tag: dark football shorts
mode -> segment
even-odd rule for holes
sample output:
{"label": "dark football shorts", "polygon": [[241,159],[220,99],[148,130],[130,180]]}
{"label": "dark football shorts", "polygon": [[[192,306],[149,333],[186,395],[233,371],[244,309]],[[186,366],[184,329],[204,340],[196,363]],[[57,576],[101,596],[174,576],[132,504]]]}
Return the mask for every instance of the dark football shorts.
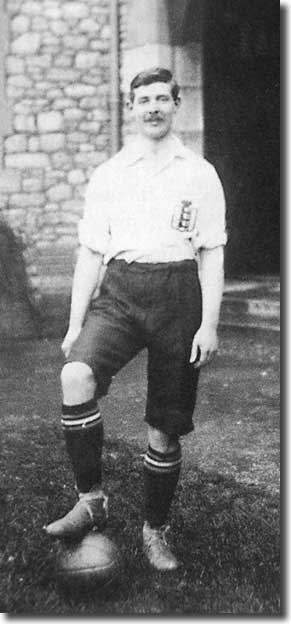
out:
{"label": "dark football shorts", "polygon": [[189,362],[193,337],[201,323],[201,292],[196,262],[192,259],[178,262],[152,264],[135,262],[129,264],[122,260],[112,260],[108,265],[101,287],[99,296],[92,301],[82,330],[69,355],[68,362],[76,361],[86,363],[94,372],[97,384],[97,399],[106,394],[113,376],[145,347],[148,351],[148,388],[145,420],[148,424],[170,435],[183,435],[193,430],[192,418],[195,405],[199,371]]}

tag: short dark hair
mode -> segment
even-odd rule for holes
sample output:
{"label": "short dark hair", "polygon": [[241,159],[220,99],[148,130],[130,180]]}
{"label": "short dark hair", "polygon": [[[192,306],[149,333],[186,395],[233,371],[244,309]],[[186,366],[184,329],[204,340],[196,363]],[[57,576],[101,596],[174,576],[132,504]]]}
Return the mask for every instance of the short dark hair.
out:
{"label": "short dark hair", "polygon": [[155,67],[150,69],[143,71],[137,74],[133,79],[130,84],[130,92],[129,96],[132,103],[134,100],[134,90],[139,87],[143,85],[149,85],[156,82],[162,82],[171,84],[171,94],[175,102],[178,101],[180,88],[173,76],[170,70],[163,68]]}

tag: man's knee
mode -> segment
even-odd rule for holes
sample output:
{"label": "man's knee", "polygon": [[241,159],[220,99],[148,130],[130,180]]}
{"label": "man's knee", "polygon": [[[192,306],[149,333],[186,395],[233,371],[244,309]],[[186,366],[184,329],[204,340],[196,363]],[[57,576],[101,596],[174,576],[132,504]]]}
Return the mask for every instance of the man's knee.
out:
{"label": "man's knee", "polygon": [[64,399],[64,402],[70,404],[81,403],[91,399],[94,395],[96,388],[96,381],[92,369],[86,364],[82,362],[68,362],[63,368],[61,374],[61,381]]}
{"label": "man's knee", "polygon": [[161,453],[166,453],[171,452],[175,450],[179,447],[179,436],[171,436],[160,430],[149,426],[148,429],[148,437],[149,445],[155,450]]}

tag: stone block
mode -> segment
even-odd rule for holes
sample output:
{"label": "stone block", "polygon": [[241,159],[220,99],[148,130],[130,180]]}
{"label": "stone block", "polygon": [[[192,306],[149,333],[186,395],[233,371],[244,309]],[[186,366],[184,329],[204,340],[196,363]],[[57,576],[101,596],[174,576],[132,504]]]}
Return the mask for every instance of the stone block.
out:
{"label": "stone block", "polygon": [[37,16],[33,18],[32,23],[32,27],[34,31],[39,32],[43,32],[47,30],[48,26],[47,20],[42,16]]}
{"label": "stone block", "polygon": [[27,16],[23,15],[19,15],[17,16],[11,20],[11,29],[13,33],[22,34],[28,31],[30,23],[30,19]]}
{"label": "stone block", "polygon": [[11,47],[12,52],[21,56],[35,54],[39,49],[41,41],[40,33],[33,33],[29,32],[31,33],[26,33],[22,35],[16,39],[12,42]]}
{"label": "stone block", "polygon": [[32,104],[30,99],[25,99],[20,102],[16,102],[14,105],[14,114],[19,115],[17,114],[24,115],[28,115],[31,111],[31,106]]}
{"label": "stone block", "polygon": [[86,168],[92,166],[97,166],[103,162],[108,158],[108,155],[104,153],[92,151],[93,152],[89,152],[81,153],[79,152],[74,155],[74,161],[77,168],[82,167]]}
{"label": "stone block", "polygon": [[3,194],[18,193],[21,189],[21,174],[14,171],[10,172],[6,170],[5,171],[1,170],[0,173],[0,191],[1,195]]}
{"label": "stone block", "polygon": [[[61,88],[53,87],[54,88],[50,88],[47,92],[47,97],[50,101],[51,100],[58,98],[61,98],[62,94],[62,90]],[[53,104],[52,108],[55,110],[55,106]]]}
{"label": "stone block", "polygon": [[45,190],[60,183],[64,180],[66,179],[66,174],[64,171],[51,169],[51,170],[47,171],[45,177],[44,186]]}
{"label": "stone block", "polygon": [[31,109],[33,113],[37,114],[41,111],[43,111],[47,104],[47,98],[40,98],[35,97],[32,102]]}
{"label": "stone block", "polygon": [[[62,209],[65,213],[76,214],[80,214],[80,213],[83,209],[83,202],[79,199],[72,199],[74,200],[64,201],[62,205]],[[68,215],[64,215],[64,220],[68,220]]]}
{"label": "stone block", "polygon": [[77,169],[70,171],[68,175],[68,180],[69,184],[75,185],[84,183],[86,180],[86,178],[82,169]]}
{"label": "stone block", "polygon": [[78,131],[74,132],[67,133],[67,139],[68,143],[71,143],[80,144],[86,141],[87,139],[87,134],[86,134],[83,132],[76,132]]}
{"label": "stone block", "polygon": [[17,132],[35,132],[36,128],[35,123],[35,119],[33,115],[15,115],[14,120],[14,127]]}
{"label": "stone block", "polygon": [[11,74],[22,74],[24,71],[24,60],[20,58],[17,56],[7,56],[5,61],[6,67],[6,71],[8,75]]}
{"label": "stone block", "polygon": [[61,113],[57,111],[51,111],[47,112],[39,113],[37,117],[37,123],[39,131],[45,133],[52,132],[56,132],[63,129],[63,117]]}
{"label": "stone block", "polygon": [[26,14],[33,15],[38,15],[42,13],[42,3],[41,3],[37,1],[29,0],[31,1],[24,2],[22,6],[22,12]]}
{"label": "stone block", "polygon": [[94,150],[94,146],[92,144],[88,143],[84,143],[79,146],[80,152],[90,152]]}
{"label": "stone block", "polygon": [[59,205],[56,203],[46,203],[45,209],[45,213],[49,213],[51,214],[58,213],[59,211]]}
{"label": "stone block", "polygon": [[51,19],[56,20],[60,19],[62,17],[62,13],[61,8],[56,6],[54,7],[46,7],[45,5],[44,10],[46,17]]}
{"label": "stone block", "polygon": [[56,35],[61,36],[67,33],[68,28],[66,23],[63,21],[59,20],[55,20],[50,22],[49,26],[52,32]]}
{"label": "stone block", "polygon": [[94,120],[102,122],[109,121],[109,115],[108,110],[98,108],[100,109],[96,109],[90,112],[87,117],[90,120]]}
{"label": "stone block", "polygon": [[28,141],[28,151],[31,152],[36,152],[40,150],[40,141],[39,137],[30,137]]}
{"label": "stone block", "polygon": [[58,237],[58,240],[55,242],[60,246],[70,246],[74,247],[77,245],[78,241],[77,228],[76,231],[73,235],[66,234]]}
{"label": "stone block", "polygon": [[51,56],[52,55],[46,54],[39,54],[34,56],[30,56],[28,66],[28,72],[30,72],[31,68],[37,67],[46,69],[50,67],[52,61]]}
{"label": "stone block", "polygon": [[40,142],[41,150],[45,152],[55,152],[63,149],[65,144],[65,135],[61,133],[50,133],[48,134],[42,134],[40,137]]}
{"label": "stone block", "polygon": [[95,95],[96,91],[96,87],[94,86],[81,83],[76,83],[66,86],[64,89],[65,94],[70,97],[77,98],[82,98]]}
{"label": "stone block", "polygon": [[80,123],[80,130],[86,132],[90,134],[93,133],[95,134],[99,132],[101,127],[101,123],[96,121],[86,122],[84,121]]}
{"label": "stone block", "polygon": [[46,198],[44,193],[39,193],[33,192],[35,193],[23,193],[11,194],[9,199],[9,203],[10,207],[29,208],[39,207],[44,205]]}
{"label": "stone block", "polygon": [[42,190],[42,180],[43,179],[34,177],[35,178],[28,178],[24,179],[22,183],[23,191],[24,191],[28,193],[34,193],[38,192]]}
{"label": "stone block", "polygon": [[106,150],[109,144],[109,136],[105,134],[97,134],[94,138],[93,143],[94,141],[94,144],[99,151]]}
{"label": "stone block", "polygon": [[22,3],[22,0],[10,0],[8,7],[8,8],[10,15],[15,15],[20,13],[22,11],[20,11]]}
{"label": "stone block", "polygon": [[10,99],[21,99],[23,96],[24,98],[24,91],[22,87],[18,87],[11,85],[7,85],[6,90],[6,94],[9,100]]}
{"label": "stone block", "polygon": [[54,110],[63,110],[64,112],[64,118],[65,118],[68,108],[74,105],[74,100],[67,98],[59,97],[61,98],[57,98],[54,102]]}
{"label": "stone block", "polygon": [[53,202],[57,202],[66,200],[71,198],[72,194],[72,191],[70,185],[62,183],[50,188],[47,192],[48,197],[49,201]]}
{"label": "stone block", "polygon": [[101,29],[100,24],[96,21],[92,19],[88,18],[90,19],[83,19],[79,24],[79,31],[82,32],[93,33],[96,35],[100,33]]}
{"label": "stone block", "polygon": [[58,67],[67,68],[72,66],[73,53],[65,53],[67,54],[62,54],[57,56],[54,60],[55,67]]}
{"label": "stone block", "polygon": [[51,157],[52,165],[57,168],[62,168],[63,171],[67,171],[71,169],[73,166],[72,155],[61,151],[62,152],[57,152],[52,154]]}
{"label": "stone block", "polygon": [[95,38],[90,41],[90,49],[93,50],[99,51],[102,54],[109,52],[109,45],[107,40],[104,40],[99,38]]}
{"label": "stone block", "polygon": [[49,158],[46,154],[40,153],[19,153],[17,154],[6,155],[5,160],[5,165],[7,168],[26,169],[34,169],[45,168],[50,166],[50,162]]}
{"label": "stone block", "polygon": [[[84,117],[84,112],[81,110],[77,108],[69,108],[67,107],[65,111],[64,109],[64,119],[67,120],[79,120]],[[71,104],[73,103],[72,100],[66,100],[72,103]]]}
{"label": "stone block", "polygon": [[59,37],[50,32],[46,31],[42,35],[42,43],[44,47],[46,46],[51,48],[55,52],[55,54],[58,49],[60,44]]}
{"label": "stone block", "polygon": [[[6,211],[8,211],[8,206],[9,200],[8,195],[4,194],[1,193],[1,190],[0,193],[0,206],[1,214],[2,218],[6,219]],[[1,176],[0,178],[1,180]],[[1,185],[1,181],[0,183]]]}
{"label": "stone block", "polygon": [[105,107],[107,104],[107,102],[101,101],[101,98],[96,96],[97,97],[90,97],[86,96],[88,97],[83,97],[80,101],[79,105],[81,109],[90,110],[95,110],[96,108]]}
{"label": "stone block", "polygon": [[83,185],[77,185],[75,188],[75,197],[78,199],[82,199],[80,200],[84,201],[87,185],[85,184],[81,184]]}
{"label": "stone block", "polygon": [[5,141],[5,149],[6,153],[25,152],[27,148],[27,139],[26,135],[21,134],[17,134],[7,138]]}
{"label": "stone block", "polygon": [[20,88],[24,90],[29,88],[32,86],[32,82],[30,78],[23,74],[16,74],[8,77],[7,83],[9,87],[11,86]]}
{"label": "stone block", "polygon": [[76,55],[76,58],[75,63],[77,68],[84,69],[89,69],[95,67],[98,63],[99,56],[98,53],[94,52],[81,52]]}
{"label": "stone block", "polygon": [[87,37],[83,35],[68,35],[63,37],[63,46],[64,50],[70,49],[77,50],[86,49],[87,47]]}
{"label": "stone block", "polygon": [[55,82],[59,82],[70,83],[76,81],[80,78],[80,72],[75,70],[76,69],[68,68],[56,68],[54,67],[47,72],[46,78],[51,81]]}
{"label": "stone block", "polygon": [[69,19],[82,19],[87,17],[88,15],[88,8],[86,4],[82,2],[72,1],[70,2],[65,2],[62,7],[64,18]]}

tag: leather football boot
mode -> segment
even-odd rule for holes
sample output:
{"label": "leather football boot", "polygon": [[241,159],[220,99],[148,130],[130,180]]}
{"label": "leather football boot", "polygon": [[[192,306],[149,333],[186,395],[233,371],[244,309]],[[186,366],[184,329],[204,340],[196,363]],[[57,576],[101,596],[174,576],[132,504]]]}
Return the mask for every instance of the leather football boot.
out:
{"label": "leather football boot", "polygon": [[179,564],[175,556],[171,551],[166,539],[166,533],[170,527],[163,527],[156,529],[152,529],[146,521],[143,528],[143,546],[144,552],[152,566],[161,571],[172,571],[178,568]]}
{"label": "leather football boot", "polygon": [[44,528],[48,535],[62,539],[77,539],[83,536],[91,530],[103,531],[106,527],[108,516],[108,497],[101,491],[97,492],[92,491],[82,494],[80,492],[78,501],[75,505],[65,516],[51,523]]}

